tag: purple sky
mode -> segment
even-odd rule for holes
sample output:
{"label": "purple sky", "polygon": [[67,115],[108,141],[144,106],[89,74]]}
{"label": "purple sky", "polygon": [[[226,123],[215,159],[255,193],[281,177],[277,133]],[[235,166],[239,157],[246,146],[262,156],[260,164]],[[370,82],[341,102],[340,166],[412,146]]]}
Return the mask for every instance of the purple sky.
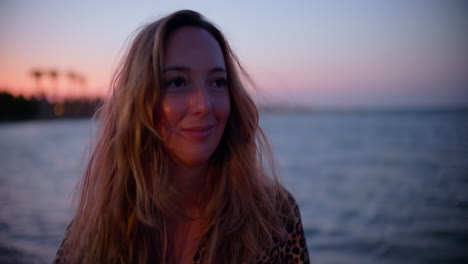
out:
{"label": "purple sky", "polygon": [[[34,68],[48,70],[53,68],[63,72],[73,70],[85,76],[87,81],[87,93],[106,94],[108,82],[129,37],[136,28],[146,22],[179,9],[192,9],[200,12],[219,26],[258,85],[253,95],[262,103],[272,102],[315,107],[377,107],[468,106],[468,3],[461,1],[339,1],[316,2],[312,1],[236,1],[229,4],[219,1],[198,1],[188,4],[177,1],[153,1],[137,2],[105,1],[97,3],[89,1],[24,1],[2,0],[0,4],[0,88],[20,93],[32,93],[36,86],[29,72]],[[79,90],[62,76],[59,80],[60,92],[64,94],[77,94]],[[41,86],[51,87],[50,80],[44,79]]]}

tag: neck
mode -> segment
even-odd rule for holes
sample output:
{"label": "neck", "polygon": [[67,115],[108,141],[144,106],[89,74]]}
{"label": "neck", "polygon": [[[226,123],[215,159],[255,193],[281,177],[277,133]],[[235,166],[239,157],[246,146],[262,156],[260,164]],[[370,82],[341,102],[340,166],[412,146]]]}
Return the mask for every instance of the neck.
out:
{"label": "neck", "polygon": [[186,166],[181,164],[173,163],[170,169],[171,179],[172,183],[177,191],[181,194],[181,206],[190,214],[195,212],[199,213],[201,195],[204,191],[205,181],[207,170],[207,165],[193,166]]}

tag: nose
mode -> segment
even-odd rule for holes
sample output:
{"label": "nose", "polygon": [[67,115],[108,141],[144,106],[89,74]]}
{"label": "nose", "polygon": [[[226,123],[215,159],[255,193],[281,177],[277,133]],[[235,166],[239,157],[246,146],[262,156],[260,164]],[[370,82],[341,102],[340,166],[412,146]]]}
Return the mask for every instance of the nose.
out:
{"label": "nose", "polygon": [[205,84],[205,83],[200,81],[192,88],[194,88],[192,100],[192,114],[194,115],[203,116],[210,112],[211,110],[211,103],[207,88]]}

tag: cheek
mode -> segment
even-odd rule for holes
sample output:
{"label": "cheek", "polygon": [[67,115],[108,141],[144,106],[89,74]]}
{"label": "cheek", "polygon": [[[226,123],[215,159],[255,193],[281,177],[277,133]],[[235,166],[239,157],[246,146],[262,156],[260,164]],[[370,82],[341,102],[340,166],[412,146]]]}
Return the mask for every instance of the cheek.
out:
{"label": "cheek", "polygon": [[180,108],[181,104],[177,104],[175,101],[170,98],[164,98],[160,105],[156,115],[155,126],[157,132],[161,137],[164,144],[168,144],[170,140],[176,131],[177,126],[179,122],[183,115],[183,109]]}
{"label": "cheek", "polygon": [[225,124],[230,114],[230,104],[228,99],[227,104],[224,110],[224,122]]}
{"label": "cheek", "polygon": [[218,110],[216,111],[217,119],[224,124],[225,124],[229,116],[230,112],[230,100],[229,95],[227,95],[222,98],[223,99],[217,100],[217,104],[216,108]]}
{"label": "cheek", "polygon": [[183,102],[180,102],[180,100],[174,100],[176,99],[169,97],[165,97],[167,98],[164,98],[160,106],[158,113],[157,120],[165,127],[172,128],[170,129],[175,129],[177,125],[182,118],[184,113],[184,106]]}

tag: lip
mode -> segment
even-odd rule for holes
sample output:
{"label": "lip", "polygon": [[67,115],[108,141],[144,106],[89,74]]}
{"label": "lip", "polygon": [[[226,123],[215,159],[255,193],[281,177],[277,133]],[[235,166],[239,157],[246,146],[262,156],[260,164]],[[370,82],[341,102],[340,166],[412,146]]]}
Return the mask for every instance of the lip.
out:
{"label": "lip", "polygon": [[208,138],[211,134],[212,130],[214,127],[214,125],[199,125],[195,126],[187,127],[181,129],[182,132],[188,136],[192,138],[200,140],[200,139],[204,139]]}

